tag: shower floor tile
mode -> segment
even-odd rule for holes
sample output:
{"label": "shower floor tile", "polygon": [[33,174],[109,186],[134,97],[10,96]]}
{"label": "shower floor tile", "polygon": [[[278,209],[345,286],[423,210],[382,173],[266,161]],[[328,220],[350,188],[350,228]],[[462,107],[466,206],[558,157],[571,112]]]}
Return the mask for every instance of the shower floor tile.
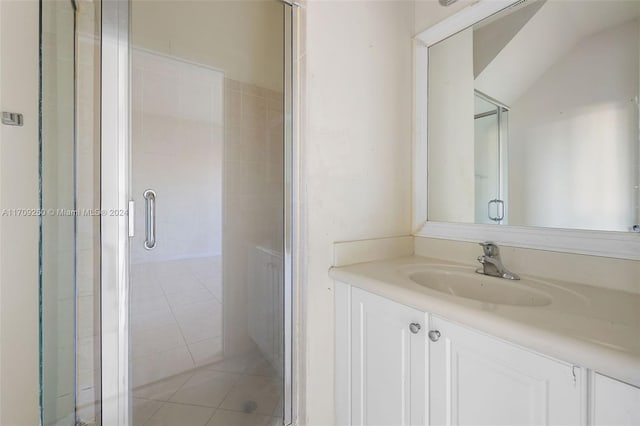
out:
{"label": "shower floor tile", "polygon": [[143,425],[161,408],[163,404],[162,402],[137,398],[133,397],[133,425]]}
{"label": "shower floor tile", "polygon": [[213,415],[215,411],[213,408],[182,404],[168,403],[164,403],[151,417],[144,425],[147,426],[201,426],[205,425]]}
{"label": "shower floor tile", "polygon": [[272,415],[280,399],[281,388],[277,379],[270,377],[244,375],[242,378],[226,397],[219,408],[236,411],[256,413],[257,414]]}
{"label": "shower floor tile", "polygon": [[174,376],[134,389],[133,394],[134,398],[139,398],[160,401],[169,401],[172,396],[190,379],[194,372],[190,372]]}
{"label": "shower floor tile", "polygon": [[220,358],[222,353],[222,304],[208,285],[221,280],[221,262],[219,256],[132,265],[131,286],[132,290],[131,309],[132,354],[134,377],[134,387],[138,388],[169,376],[188,371]]}
{"label": "shower floor tile", "polygon": [[270,426],[273,419],[272,417],[262,415],[219,409],[207,424],[207,426]]}
{"label": "shower floor tile", "polygon": [[153,426],[157,425],[172,426],[273,426],[282,424],[279,416],[282,409],[281,388],[281,380],[258,351],[221,361],[135,389],[133,410],[134,426]]}
{"label": "shower floor tile", "polygon": [[171,398],[171,401],[181,403],[213,407],[218,407],[223,400],[240,378],[240,375],[209,370],[197,370],[192,376]]}
{"label": "shower floor tile", "polygon": [[257,351],[222,359],[221,258],[215,257],[137,265],[132,276],[132,310],[133,426],[269,426],[281,424],[282,390],[281,379],[270,363]]}
{"label": "shower floor tile", "polygon": [[251,374],[250,371],[266,361],[262,355],[257,351],[246,354],[239,355],[221,360],[219,362],[211,363],[203,368],[219,371],[222,371],[238,373],[244,373]]}

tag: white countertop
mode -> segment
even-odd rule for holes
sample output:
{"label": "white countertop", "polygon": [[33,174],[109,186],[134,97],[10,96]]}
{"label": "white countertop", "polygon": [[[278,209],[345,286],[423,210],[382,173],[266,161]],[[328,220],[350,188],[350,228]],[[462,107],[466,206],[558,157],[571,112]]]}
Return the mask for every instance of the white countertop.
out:
{"label": "white countertop", "polygon": [[[418,284],[411,280],[407,271],[419,269],[421,265],[457,265],[443,261],[415,256],[364,263],[330,269],[330,276],[334,279],[388,298],[411,307],[436,315],[570,363],[591,369],[630,384],[640,387],[640,295],[597,287],[546,279],[541,280],[549,284],[548,293],[554,298],[550,305],[530,307],[490,304],[443,293]],[[459,265],[473,272],[473,266]],[[522,284],[513,280],[513,285]]]}

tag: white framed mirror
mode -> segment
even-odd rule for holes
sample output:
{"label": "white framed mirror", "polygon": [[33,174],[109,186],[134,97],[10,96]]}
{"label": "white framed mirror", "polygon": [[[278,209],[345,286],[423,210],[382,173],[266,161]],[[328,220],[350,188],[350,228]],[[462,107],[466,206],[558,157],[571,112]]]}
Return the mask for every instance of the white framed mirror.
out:
{"label": "white framed mirror", "polygon": [[491,240],[510,246],[640,260],[640,1],[630,0],[571,2],[559,0],[481,0],[416,36],[415,59],[414,223],[415,235],[468,241]]}

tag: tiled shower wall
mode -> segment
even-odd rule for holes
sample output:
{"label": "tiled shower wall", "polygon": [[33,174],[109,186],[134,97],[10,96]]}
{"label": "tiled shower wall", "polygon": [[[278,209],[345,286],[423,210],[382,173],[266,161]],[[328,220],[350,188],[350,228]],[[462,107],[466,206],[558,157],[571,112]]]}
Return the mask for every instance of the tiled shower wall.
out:
{"label": "tiled shower wall", "polygon": [[[249,335],[249,296],[259,294],[249,283],[250,257],[258,247],[282,253],[283,237],[283,93],[230,79],[225,79],[225,147],[223,181],[223,235],[224,357],[245,353],[253,349],[255,344]],[[263,303],[274,303],[264,299]]]}

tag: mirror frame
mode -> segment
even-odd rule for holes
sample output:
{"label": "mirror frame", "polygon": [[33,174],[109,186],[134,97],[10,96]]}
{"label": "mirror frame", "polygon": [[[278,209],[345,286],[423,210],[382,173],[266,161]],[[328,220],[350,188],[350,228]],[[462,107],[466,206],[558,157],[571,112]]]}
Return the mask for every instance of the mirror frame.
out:
{"label": "mirror frame", "polygon": [[420,33],[414,39],[414,117],[413,166],[413,215],[412,219],[413,235],[422,237],[475,242],[490,240],[505,246],[635,260],[640,260],[640,233],[536,227],[504,225],[459,223],[428,221],[428,169],[427,165],[428,71],[428,51],[429,47],[521,1],[522,0],[481,0]]}

